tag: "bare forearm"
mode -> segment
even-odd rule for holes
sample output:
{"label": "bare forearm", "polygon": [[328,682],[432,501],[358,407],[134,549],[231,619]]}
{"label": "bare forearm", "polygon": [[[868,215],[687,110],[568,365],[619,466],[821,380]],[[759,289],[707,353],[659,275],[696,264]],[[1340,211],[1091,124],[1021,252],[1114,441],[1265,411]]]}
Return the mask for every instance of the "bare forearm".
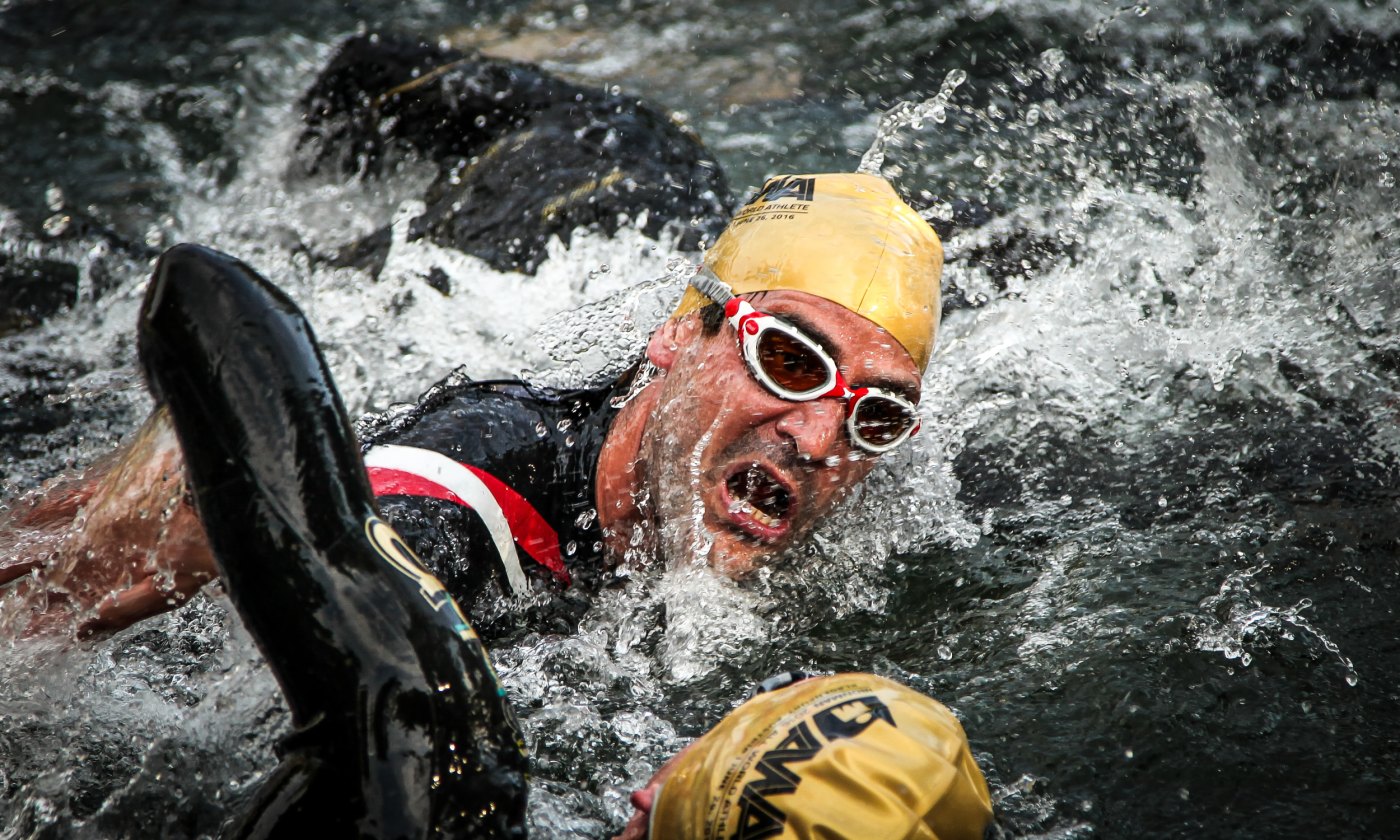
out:
{"label": "bare forearm", "polygon": [[[10,626],[23,625],[27,635],[63,632],[76,625],[81,634],[119,628],[179,605],[216,574],[206,537],[185,492],[183,457],[165,412],[156,412],[124,446],[79,476],[54,482],[19,502],[0,530],[0,586],[29,574],[6,604]],[[28,622],[14,612],[26,610],[34,614]]]}

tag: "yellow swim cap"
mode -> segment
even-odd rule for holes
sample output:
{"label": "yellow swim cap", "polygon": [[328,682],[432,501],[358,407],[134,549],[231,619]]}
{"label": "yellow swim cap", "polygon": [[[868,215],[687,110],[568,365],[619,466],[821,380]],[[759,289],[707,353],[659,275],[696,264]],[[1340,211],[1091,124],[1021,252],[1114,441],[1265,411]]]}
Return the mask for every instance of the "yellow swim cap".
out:
{"label": "yellow swim cap", "polygon": [[[740,211],[706,255],[705,264],[737,294],[780,289],[803,291],[839,304],[884,328],[909,352],[921,371],[926,367],[940,318],[940,283],[943,261],[941,243],[931,227],[880,177],[854,173],[779,176],[769,180],[757,197]],[[709,303],[699,291],[688,289],[673,317],[682,316]]]}
{"label": "yellow swim cap", "polygon": [[889,680],[865,674],[847,674],[810,680],[750,699],[697,742],[664,784],[651,810],[650,837],[654,840],[840,840],[907,840],[980,840],[992,813],[988,787],[972,756],[962,726],[944,706]]}

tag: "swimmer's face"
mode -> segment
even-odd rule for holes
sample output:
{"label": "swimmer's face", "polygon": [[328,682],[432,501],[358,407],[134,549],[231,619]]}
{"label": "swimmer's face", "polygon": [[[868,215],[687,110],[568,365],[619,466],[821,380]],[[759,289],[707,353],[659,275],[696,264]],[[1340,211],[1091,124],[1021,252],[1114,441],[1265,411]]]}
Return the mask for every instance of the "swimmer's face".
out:
{"label": "swimmer's face", "polygon": [[[647,354],[664,373],[660,398],[650,417],[641,449],[655,519],[660,523],[663,550],[671,560],[704,556],[712,567],[733,578],[745,577],[811,531],[845,494],[874,468],[876,458],[853,445],[846,430],[845,401],[835,398],[790,403],[769,392],[750,373],[737,347],[734,329],[725,321],[716,333],[706,334],[698,312],[667,323],[654,335]],[[912,357],[886,331],[842,306],[802,292],[781,290],[746,297],[760,310],[791,322],[827,349],[851,387],[878,386],[918,402],[921,379]]]}

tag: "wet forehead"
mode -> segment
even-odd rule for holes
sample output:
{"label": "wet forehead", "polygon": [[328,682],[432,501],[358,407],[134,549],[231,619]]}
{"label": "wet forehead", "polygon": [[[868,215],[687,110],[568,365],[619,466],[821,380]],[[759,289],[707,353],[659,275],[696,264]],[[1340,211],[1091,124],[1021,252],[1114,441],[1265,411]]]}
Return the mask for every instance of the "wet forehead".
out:
{"label": "wet forehead", "polygon": [[803,292],[778,290],[764,293],[755,301],[755,308],[789,321],[825,347],[841,367],[852,387],[869,386],[898,391],[915,400],[920,394],[921,377],[911,356],[894,337],[868,319],[840,305]]}

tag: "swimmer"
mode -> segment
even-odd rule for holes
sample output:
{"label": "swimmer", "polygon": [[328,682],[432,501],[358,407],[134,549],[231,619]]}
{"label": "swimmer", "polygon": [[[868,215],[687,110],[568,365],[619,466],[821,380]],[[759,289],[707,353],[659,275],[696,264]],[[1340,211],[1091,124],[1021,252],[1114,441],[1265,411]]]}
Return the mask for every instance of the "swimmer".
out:
{"label": "swimmer", "polygon": [[[473,382],[455,374],[427,391],[417,404],[361,422],[362,456],[382,515],[466,609],[482,632],[508,634],[525,621],[509,609],[520,595],[533,594],[532,626],[546,632],[570,632],[589,605],[589,596],[627,565],[679,562],[700,555],[718,574],[744,579],[800,541],[890,452],[918,431],[921,382],[939,325],[942,248],[933,230],[880,178],[857,173],[774,177],[736,216],[705,257],[704,267],[670,319],[654,332],[638,370],[600,388],[568,392],[542,390],[518,381]],[[0,539],[20,544],[44,524],[63,546],[0,570],[0,583],[25,576],[17,585],[34,591],[28,619],[31,634],[78,626],[80,633],[116,628],[179,604],[217,573],[182,488],[178,448],[158,413],[127,449],[80,480],[81,506],[58,494],[18,506],[26,513],[0,527]],[[132,528],[143,510],[160,519],[161,528]]]}
{"label": "swimmer", "polygon": [[142,304],[138,340],[141,363],[162,414],[170,418],[184,454],[186,483],[224,585],[279,682],[292,714],[294,732],[279,745],[281,763],[227,837],[523,837],[526,760],[518,725],[478,638],[452,599],[376,512],[373,493],[340,399],[302,313],[277,289],[238,261],[196,246],[181,245],[162,256]]}
{"label": "swimmer", "polygon": [[[196,246],[178,246],[162,256],[143,303],[137,341],[147,382],[185,452],[185,478],[224,586],[271,666],[292,710],[294,730],[279,746],[281,763],[224,837],[524,837],[526,760],[516,720],[476,635],[451,597],[375,511],[374,497],[345,412],[305,318],[277,289],[238,261]],[[960,725],[946,708],[889,680],[858,673],[811,679],[789,673],[763,683],[755,696],[667,764],[634,800],[638,810],[622,838],[920,838],[974,840],[991,817],[989,794]]]}
{"label": "swimmer", "polygon": [[990,794],[960,724],[946,707],[890,680],[861,673],[815,678],[785,674],[764,682],[756,695],[664,765],[645,789],[631,795],[635,813],[618,840],[760,840],[777,837],[792,840],[980,840],[992,816]]}

